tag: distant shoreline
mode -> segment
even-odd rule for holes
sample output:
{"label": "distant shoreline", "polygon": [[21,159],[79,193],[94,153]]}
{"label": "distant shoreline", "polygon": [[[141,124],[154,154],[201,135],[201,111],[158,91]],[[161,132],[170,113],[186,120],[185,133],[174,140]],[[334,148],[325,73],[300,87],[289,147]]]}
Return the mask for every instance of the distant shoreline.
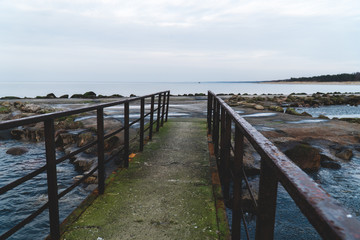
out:
{"label": "distant shoreline", "polygon": [[360,85],[360,81],[356,81],[338,82],[326,82],[308,81],[263,81],[258,83],[266,84],[299,84],[316,85]]}

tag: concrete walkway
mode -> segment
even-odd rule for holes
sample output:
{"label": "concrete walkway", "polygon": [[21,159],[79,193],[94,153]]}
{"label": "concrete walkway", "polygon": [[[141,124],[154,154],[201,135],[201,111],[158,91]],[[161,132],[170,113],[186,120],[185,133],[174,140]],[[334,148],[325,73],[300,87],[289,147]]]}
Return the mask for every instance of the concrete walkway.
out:
{"label": "concrete walkway", "polygon": [[202,119],[177,119],[165,123],[163,127],[145,147],[144,151],[138,154],[130,163],[129,169],[120,171],[108,185],[104,195],[98,197],[86,210],[75,223],[71,225],[63,236],[63,239],[144,239],[224,239],[226,234],[226,223],[218,222],[212,188],[209,163],[209,156],[206,133],[206,122]]}

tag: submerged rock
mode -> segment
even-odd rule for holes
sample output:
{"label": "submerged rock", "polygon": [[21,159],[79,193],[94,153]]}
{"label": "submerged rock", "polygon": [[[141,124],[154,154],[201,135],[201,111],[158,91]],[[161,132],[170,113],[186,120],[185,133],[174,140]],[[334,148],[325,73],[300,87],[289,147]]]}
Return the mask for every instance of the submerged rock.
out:
{"label": "submerged rock", "polygon": [[342,166],[338,163],[333,161],[326,160],[322,160],[321,163],[321,167],[332,169],[340,169],[341,167]]}
{"label": "submerged rock", "polygon": [[76,159],[73,163],[77,169],[81,169],[83,171],[87,171],[91,169],[93,165],[96,165],[97,163],[97,157],[91,156],[93,155],[81,154],[81,156],[77,158]]}
{"label": "submerged rock", "polygon": [[344,160],[348,161],[352,158],[353,154],[352,150],[350,149],[345,149],[337,153],[336,154],[335,156]]}
{"label": "submerged rock", "polygon": [[321,165],[320,159],[321,159],[320,155],[319,150],[307,144],[301,143],[300,143],[285,151],[285,153],[294,163],[298,165],[301,169],[311,171],[315,171],[319,169]]}
{"label": "submerged rock", "polygon": [[27,148],[23,147],[13,147],[9,149],[5,152],[8,154],[13,155],[21,155],[27,153],[29,150]]}

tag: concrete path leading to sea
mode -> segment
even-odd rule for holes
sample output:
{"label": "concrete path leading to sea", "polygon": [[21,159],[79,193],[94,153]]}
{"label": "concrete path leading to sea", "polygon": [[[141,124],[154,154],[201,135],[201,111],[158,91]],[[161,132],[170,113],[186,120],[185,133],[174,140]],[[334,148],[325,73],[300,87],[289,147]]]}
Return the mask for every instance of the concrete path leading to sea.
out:
{"label": "concrete path leading to sea", "polygon": [[113,176],[108,184],[104,194],[98,197],[85,211],[74,224],[70,225],[61,239],[105,239],[211,239],[227,239],[227,230],[224,216],[217,216],[211,179],[206,127],[206,121],[202,119],[188,118],[190,119],[173,119],[168,122],[154,135],[153,140],[147,143],[143,152],[137,154],[135,158],[131,161],[128,169],[119,171]]}

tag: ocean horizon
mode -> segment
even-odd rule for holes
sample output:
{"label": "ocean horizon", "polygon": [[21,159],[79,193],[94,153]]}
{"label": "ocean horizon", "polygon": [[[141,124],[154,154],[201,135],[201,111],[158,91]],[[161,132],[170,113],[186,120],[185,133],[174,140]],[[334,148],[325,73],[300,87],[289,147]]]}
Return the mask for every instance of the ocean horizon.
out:
{"label": "ocean horizon", "polygon": [[21,82],[15,81],[13,82],[3,82],[0,91],[0,97],[10,96],[34,98],[37,96],[45,96],[50,93],[54,94],[58,97],[67,94],[70,96],[74,94],[82,94],[89,91],[93,91],[98,95],[105,95],[109,96],[115,94],[119,94],[125,96],[129,96],[132,94],[139,96],[166,90],[170,90],[172,95],[185,94],[206,93],[210,90],[216,93],[236,94],[240,93],[257,94],[279,94],[302,93],[310,94],[318,92],[329,93],[337,92],[346,93],[351,93],[360,92],[360,85],[338,84],[340,85],[328,84],[296,84],[276,83],[268,84],[268,83],[252,81],[237,82],[226,81],[178,82],[89,82],[81,81],[69,82],[65,81],[57,82],[29,82],[23,81]]}

